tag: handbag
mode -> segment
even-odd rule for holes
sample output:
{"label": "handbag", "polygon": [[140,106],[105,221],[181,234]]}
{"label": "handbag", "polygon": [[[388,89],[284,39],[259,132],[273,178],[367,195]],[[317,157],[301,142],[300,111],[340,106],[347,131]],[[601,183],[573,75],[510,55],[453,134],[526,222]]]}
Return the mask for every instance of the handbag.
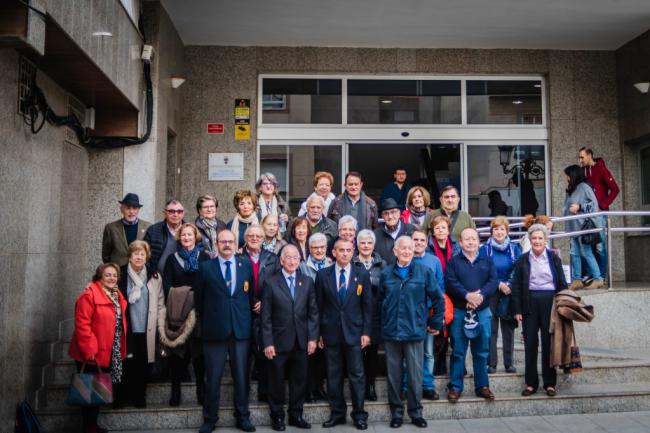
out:
{"label": "handbag", "polygon": [[[584,245],[596,245],[600,243],[600,239],[601,237],[599,232],[594,232],[596,233],[591,233],[580,235],[580,242]],[[581,230],[588,230],[597,228],[592,218],[586,218],[584,222],[581,227]]]}
{"label": "handbag", "polygon": [[45,431],[37,418],[28,402],[26,400],[19,403],[16,407],[15,423],[14,432],[16,433],[45,433]]}
{"label": "handbag", "polygon": [[99,365],[97,367],[99,371],[94,373],[83,373],[86,365],[84,362],[80,372],[72,375],[71,383],[66,401],[68,405],[88,407],[108,405],[113,403],[113,390],[111,377],[110,373],[104,373]]}

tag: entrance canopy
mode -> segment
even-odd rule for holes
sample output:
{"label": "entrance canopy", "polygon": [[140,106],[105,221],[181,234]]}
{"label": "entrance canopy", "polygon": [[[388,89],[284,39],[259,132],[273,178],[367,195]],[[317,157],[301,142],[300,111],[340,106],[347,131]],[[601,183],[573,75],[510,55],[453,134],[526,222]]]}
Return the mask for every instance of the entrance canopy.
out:
{"label": "entrance canopy", "polygon": [[650,3],[646,0],[590,0],[552,0],[548,1],[484,0],[433,1],[409,0],[324,0],[228,0],[220,1],[188,0],[161,0],[186,45],[291,46],[402,48],[508,48],[582,50],[614,50],[647,30],[650,16]]}

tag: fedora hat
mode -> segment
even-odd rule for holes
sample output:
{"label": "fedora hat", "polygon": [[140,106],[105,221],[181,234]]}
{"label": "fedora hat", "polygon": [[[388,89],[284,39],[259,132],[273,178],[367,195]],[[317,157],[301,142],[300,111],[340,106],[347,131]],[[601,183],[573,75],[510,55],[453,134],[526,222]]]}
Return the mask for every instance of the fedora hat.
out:
{"label": "fedora hat", "polygon": [[383,212],[387,210],[396,209],[400,209],[400,206],[395,199],[391,198],[387,198],[381,202],[381,212]]}
{"label": "fedora hat", "polygon": [[123,200],[119,201],[120,204],[132,207],[136,207],[140,208],[143,206],[139,201],[139,197],[137,194],[133,193],[128,193],[124,196]]}

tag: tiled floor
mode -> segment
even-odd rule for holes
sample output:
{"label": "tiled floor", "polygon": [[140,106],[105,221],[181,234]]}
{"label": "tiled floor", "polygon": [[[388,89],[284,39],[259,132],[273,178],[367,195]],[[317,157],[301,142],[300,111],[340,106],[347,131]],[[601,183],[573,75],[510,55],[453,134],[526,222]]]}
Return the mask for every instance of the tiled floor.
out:
{"label": "tiled floor", "polygon": [[[543,416],[471,419],[430,421],[428,429],[424,430],[419,429],[409,424],[405,424],[399,429],[392,429],[385,423],[370,423],[367,432],[372,433],[413,433],[423,431],[429,431],[449,433],[520,433],[524,432],[529,433],[650,433],[650,411],[638,412],[607,413]],[[333,433],[350,433],[357,432],[349,423],[347,426],[338,426],[332,429],[324,429],[319,425],[312,427],[311,431]],[[196,430],[156,430],[151,433],[197,433],[198,425]],[[236,433],[240,431],[232,428],[222,428],[218,427],[214,433]],[[271,427],[265,426],[257,429],[258,433],[273,433]],[[123,433],[144,433],[141,431],[120,432]],[[298,431],[300,430],[288,427],[287,431]]]}

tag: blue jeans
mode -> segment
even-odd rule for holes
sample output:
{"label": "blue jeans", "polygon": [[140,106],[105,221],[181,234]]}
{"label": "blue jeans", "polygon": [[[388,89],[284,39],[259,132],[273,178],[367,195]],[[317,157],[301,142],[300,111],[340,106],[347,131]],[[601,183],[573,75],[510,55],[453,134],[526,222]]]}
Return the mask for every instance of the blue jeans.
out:
{"label": "blue jeans", "polygon": [[475,390],[480,388],[489,386],[489,382],[487,368],[491,330],[492,314],[489,308],[485,308],[477,312],[480,329],[480,335],[474,339],[470,340],[467,338],[463,330],[466,310],[454,308],[454,319],[449,328],[451,343],[453,349],[450,364],[450,381],[448,385],[448,389],[453,389],[459,392],[463,392],[465,362],[468,346],[470,343],[472,352]]}
{"label": "blue jeans", "polygon": [[434,365],[434,336],[428,333],[424,341],[424,354],[423,377],[423,390],[435,390],[435,385],[433,373]]}
{"label": "blue jeans", "polygon": [[571,237],[570,249],[571,263],[571,274],[572,280],[582,280],[582,259],[584,259],[587,268],[586,273],[594,279],[602,279],[599,266],[594,256],[591,245],[583,245],[580,241],[580,236]]}

